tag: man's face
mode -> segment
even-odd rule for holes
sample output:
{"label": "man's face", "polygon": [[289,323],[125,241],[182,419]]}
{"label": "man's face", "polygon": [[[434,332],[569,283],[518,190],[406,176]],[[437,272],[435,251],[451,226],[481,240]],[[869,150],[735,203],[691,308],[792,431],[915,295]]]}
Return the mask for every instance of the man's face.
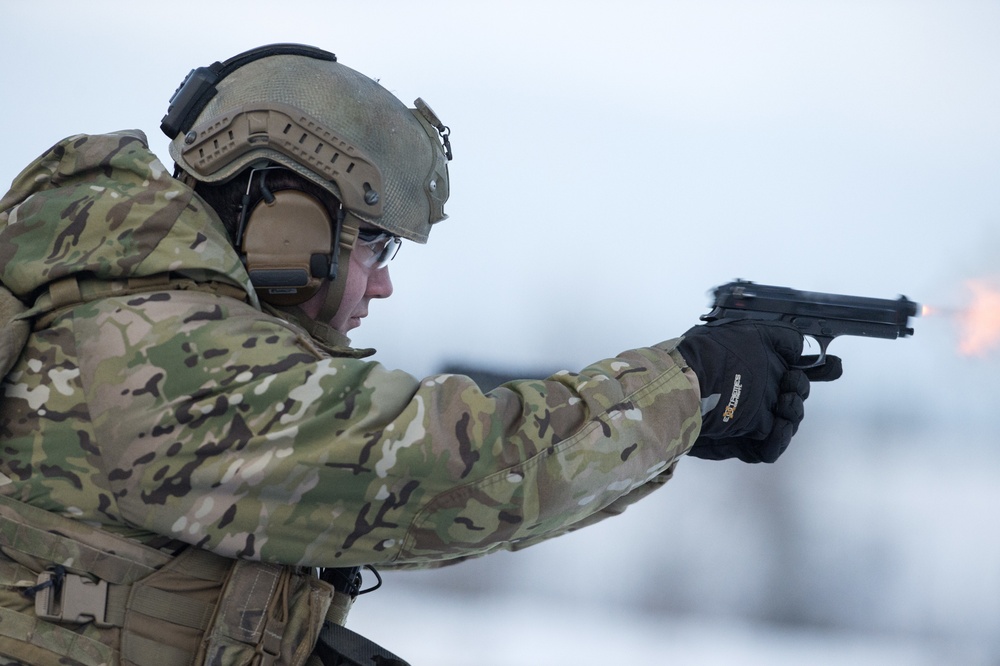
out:
{"label": "man's face", "polygon": [[[336,313],[329,323],[332,328],[344,334],[360,325],[362,319],[367,316],[370,301],[375,298],[388,298],[394,291],[387,266],[379,267],[370,263],[373,252],[371,247],[359,243],[350,255],[350,267],[346,274],[346,283],[341,303]],[[301,306],[304,312],[313,319],[317,317],[331,285],[327,282],[316,294]]]}

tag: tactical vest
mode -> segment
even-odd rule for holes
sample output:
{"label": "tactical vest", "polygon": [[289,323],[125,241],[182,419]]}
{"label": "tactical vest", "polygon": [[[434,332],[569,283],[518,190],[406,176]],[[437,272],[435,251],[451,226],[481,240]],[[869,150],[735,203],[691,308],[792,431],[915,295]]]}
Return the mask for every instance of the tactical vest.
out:
{"label": "tactical vest", "polygon": [[[182,666],[205,664],[224,666],[306,666],[325,619],[342,624],[352,601],[349,595],[336,592],[309,569],[229,559],[190,546],[175,556],[0,495],[0,549],[7,557],[0,560],[0,655],[34,666]],[[33,601],[23,595],[26,590],[33,594]]]}

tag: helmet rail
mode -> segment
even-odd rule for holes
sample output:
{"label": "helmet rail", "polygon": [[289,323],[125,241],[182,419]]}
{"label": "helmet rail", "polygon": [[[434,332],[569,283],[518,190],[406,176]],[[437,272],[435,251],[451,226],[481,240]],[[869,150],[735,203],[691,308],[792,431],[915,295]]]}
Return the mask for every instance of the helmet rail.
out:
{"label": "helmet rail", "polygon": [[[193,128],[185,135],[180,155],[186,166],[208,182],[225,179],[229,174],[212,178],[230,164],[252,151],[262,158],[270,157],[282,163],[283,156],[318,173],[336,184],[346,207],[376,219],[382,215],[382,176],[380,170],[361,150],[291,105],[271,102],[244,105]],[[268,156],[265,149],[273,150],[276,155]]]}

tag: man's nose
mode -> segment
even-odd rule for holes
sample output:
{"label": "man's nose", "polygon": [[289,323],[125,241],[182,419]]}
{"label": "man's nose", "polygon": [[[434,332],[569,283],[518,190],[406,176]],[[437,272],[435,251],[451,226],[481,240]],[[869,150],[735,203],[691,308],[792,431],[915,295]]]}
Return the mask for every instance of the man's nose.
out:
{"label": "man's nose", "polygon": [[388,266],[381,268],[372,270],[369,275],[368,286],[366,293],[370,298],[388,298],[393,292],[393,287]]}

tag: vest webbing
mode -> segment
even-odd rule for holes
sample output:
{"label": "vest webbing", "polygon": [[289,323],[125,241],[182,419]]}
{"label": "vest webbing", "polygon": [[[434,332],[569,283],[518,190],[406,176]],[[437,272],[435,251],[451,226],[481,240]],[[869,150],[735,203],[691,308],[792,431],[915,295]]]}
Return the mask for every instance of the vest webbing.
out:
{"label": "vest webbing", "polygon": [[114,584],[129,584],[151,573],[171,560],[170,555],[135,542],[91,527],[82,522],[63,517],[46,510],[0,495],[0,545],[45,561],[63,565],[69,570],[93,575]]}
{"label": "vest webbing", "polygon": [[[73,618],[50,621],[32,614],[0,606],[0,653],[36,666],[74,664],[85,666],[133,665],[138,666],[186,666],[203,663],[230,665],[291,666],[304,664],[330,607],[338,608],[332,588],[310,575],[285,566],[229,559],[191,547],[176,557],[63,516],[0,495],[0,548],[10,555],[19,554],[66,568],[66,580],[76,575],[85,588],[93,587],[92,576],[107,583],[107,595],[92,616],[95,626],[121,628],[119,646],[89,637],[61,625],[64,621],[79,626]],[[20,564],[0,568],[1,585],[24,588],[32,571]],[[72,587],[64,583],[63,596]]]}

